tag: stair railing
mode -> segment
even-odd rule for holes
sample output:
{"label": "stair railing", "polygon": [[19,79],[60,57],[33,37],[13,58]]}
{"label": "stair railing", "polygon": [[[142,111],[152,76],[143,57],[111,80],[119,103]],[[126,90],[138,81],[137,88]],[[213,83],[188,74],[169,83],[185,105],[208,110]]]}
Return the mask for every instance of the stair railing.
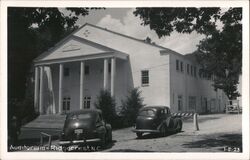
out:
{"label": "stair railing", "polygon": [[48,144],[49,142],[49,149],[51,149],[52,137],[52,135],[42,132],[40,132],[40,145],[43,146],[43,141],[44,137],[48,137],[49,139]]}

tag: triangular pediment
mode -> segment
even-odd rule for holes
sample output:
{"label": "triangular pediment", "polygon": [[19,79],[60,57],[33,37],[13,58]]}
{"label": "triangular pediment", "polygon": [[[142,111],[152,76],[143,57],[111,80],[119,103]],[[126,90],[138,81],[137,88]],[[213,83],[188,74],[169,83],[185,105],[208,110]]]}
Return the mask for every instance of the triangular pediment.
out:
{"label": "triangular pediment", "polygon": [[55,47],[45,55],[42,57],[40,57],[38,61],[51,60],[55,60],[59,59],[76,57],[94,54],[110,51],[109,49],[102,47],[99,46],[80,39],[72,36],[72,37],[69,38],[62,43]]}
{"label": "triangular pediment", "polygon": [[67,52],[76,50],[80,50],[81,48],[81,46],[70,43],[71,44],[69,44],[62,49],[63,52]]}

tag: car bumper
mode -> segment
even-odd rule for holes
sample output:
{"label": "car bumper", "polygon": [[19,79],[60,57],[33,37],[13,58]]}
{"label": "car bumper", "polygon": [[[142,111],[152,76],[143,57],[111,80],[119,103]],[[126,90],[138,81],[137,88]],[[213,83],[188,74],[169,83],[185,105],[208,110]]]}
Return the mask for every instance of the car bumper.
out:
{"label": "car bumper", "polygon": [[158,130],[142,129],[132,129],[133,132],[138,133],[160,133],[160,131]]}
{"label": "car bumper", "polygon": [[85,144],[92,143],[101,142],[101,139],[99,138],[95,138],[93,139],[89,139],[79,140],[75,140],[71,141],[63,140],[59,141],[59,145],[70,145]]}

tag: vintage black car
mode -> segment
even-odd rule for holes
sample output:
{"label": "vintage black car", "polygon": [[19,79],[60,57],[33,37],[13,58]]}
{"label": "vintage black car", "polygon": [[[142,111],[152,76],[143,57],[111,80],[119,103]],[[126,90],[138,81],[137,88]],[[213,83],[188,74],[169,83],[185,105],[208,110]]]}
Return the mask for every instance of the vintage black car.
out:
{"label": "vintage black car", "polygon": [[112,129],[110,124],[108,124],[103,120],[101,111],[97,109],[83,109],[85,110],[74,111],[67,114],[63,129],[63,131],[61,135],[61,138],[59,143],[66,152],[70,145],[71,146],[75,145],[79,146],[90,145],[99,145],[100,147],[104,147],[107,143],[112,141]]}
{"label": "vintage black car", "polygon": [[167,133],[174,132],[180,132],[182,129],[182,120],[181,118],[176,116],[172,116],[169,108],[165,106],[149,106],[142,108],[139,112],[137,117],[135,127],[132,131],[136,133],[138,138],[141,138],[144,132],[145,133],[159,133],[163,135],[164,137]]}

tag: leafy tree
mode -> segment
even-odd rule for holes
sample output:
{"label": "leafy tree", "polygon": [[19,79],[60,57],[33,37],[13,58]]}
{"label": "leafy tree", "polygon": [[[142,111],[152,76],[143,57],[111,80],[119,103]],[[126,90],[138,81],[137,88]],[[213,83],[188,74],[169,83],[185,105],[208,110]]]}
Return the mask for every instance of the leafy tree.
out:
{"label": "leafy tree", "polygon": [[62,9],[54,8],[33,8],[9,7],[8,10],[8,98],[16,98],[23,99],[25,94],[25,88],[26,78],[29,72],[33,59],[43,52],[47,50],[51,47],[57,42],[75,29],[74,25],[77,20],[79,15],[86,16],[89,12],[89,8],[67,8],[72,14],[67,15],[63,14]]}
{"label": "leafy tree", "polygon": [[135,88],[131,90],[125,101],[122,101],[122,109],[121,114],[124,118],[124,120],[123,122],[125,126],[130,126],[134,124],[136,120],[137,114],[138,116],[139,109],[143,107],[143,98],[141,96],[141,90],[140,92],[139,88]]}
{"label": "leafy tree", "polygon": [[[229,99],[233,99],[240,95],[237,91],[237,86],[241,72],[242,64],[242,21],[242,8],[230,8],[226,11],[222,12],[221,8],[137,8],[134,12],[135,16],[139,16],[142,20],[142,25],[149,25],[150,29],[154,30],[160,38],[163,36],[169,36],[174,30],[180,33],[189,33],[196,31],[197,33],[205,35],[204,39],[200,41],[197,51],[194,53],[202,68],[202,71],[215,76],[214,85],[214,89],[221,89],[225,92]],[[218,27],[218,22],[222,23],[222,28]]]}
{"label": "leafy tree", "polygon": [[116,113],[115,106],[116,106],[114,98],[112,97],[109,91],[105,90],[101,90],[96,102],[95,105],[96,108],[101,110],[103,115],[103,118],[109,123],[113,126],[115,122],[116,116],[117,118]]}
{"label": "leafy tree", "polygon": [[[11,118],[14,114],[20,121],[23,120],[29,121],[36,116],[33,103],[33,88],[31,79],[32,75],[32,60],[42,53],[55,45],[60,40],[69,34],[77,28],[75,24],[79,16],[85,16],[93,9],[98,9],[96,8],[68,8],[64,9],[58,8],[34,8],[30,7],[26,8],[22,7],[9,7],[7,15],[8,17],[8,47],[7,45],[8,53],[8,118]],[[68,10],[69,14],[64,14],[64,10]]]}

